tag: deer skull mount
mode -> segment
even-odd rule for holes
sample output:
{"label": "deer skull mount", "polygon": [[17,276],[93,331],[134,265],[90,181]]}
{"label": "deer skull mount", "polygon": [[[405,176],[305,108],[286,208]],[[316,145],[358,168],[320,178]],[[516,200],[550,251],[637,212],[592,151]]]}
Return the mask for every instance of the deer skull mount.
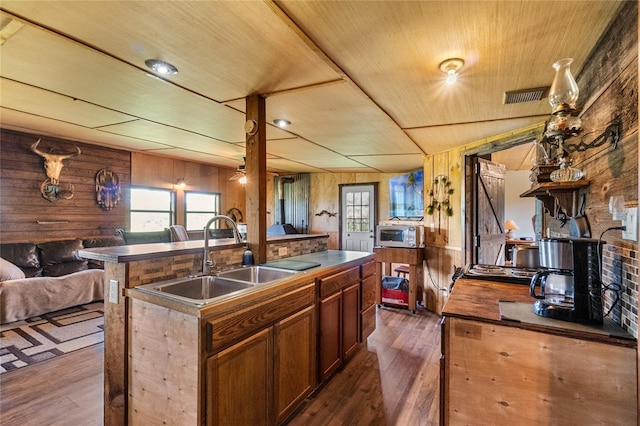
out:
{"label": "deer skull mount", "polygon": [[41,184],[40,189],[42,196],[50,202],[54,202],[60,199],[69,199],[73,197],[74,186],[69,182],[63,187],[60,183],[59,179],[61,171],[63,167],[63,160],[80,154],[81,150],[76,146],[76,152],[64,154],[60,154],[48,153],[41,151],[38,147],[41,139],[38,139],[35,143],[31,145],[31,151],[44,158],[44,169],[48,178]]}

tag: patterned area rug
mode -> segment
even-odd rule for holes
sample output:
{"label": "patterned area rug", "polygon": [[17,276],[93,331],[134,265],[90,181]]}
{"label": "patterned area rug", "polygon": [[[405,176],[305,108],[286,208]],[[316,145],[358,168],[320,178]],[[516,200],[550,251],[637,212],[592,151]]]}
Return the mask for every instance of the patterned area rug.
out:
{"label": "patterned area rug", "polygon": [[102,343],[104,339],[103,328],[104,324],[103,303],[98,302],[58,311],[21,321],[0,325],[0,374],[42,361],[92,345]]}

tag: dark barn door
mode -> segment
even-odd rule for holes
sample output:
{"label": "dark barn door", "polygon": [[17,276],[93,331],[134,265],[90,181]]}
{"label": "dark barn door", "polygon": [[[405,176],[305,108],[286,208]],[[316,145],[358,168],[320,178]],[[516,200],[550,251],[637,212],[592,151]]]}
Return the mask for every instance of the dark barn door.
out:
{"label": "dark barn door", "polygon": [[505,192],[504,182],[506,170],[504,165],[496,163],[480,158],[476,158],[475,171],[475,208],[474,247],[474,263],[481,264],[504,264],[504,249],[506,238],[503,226],[504,222]]}

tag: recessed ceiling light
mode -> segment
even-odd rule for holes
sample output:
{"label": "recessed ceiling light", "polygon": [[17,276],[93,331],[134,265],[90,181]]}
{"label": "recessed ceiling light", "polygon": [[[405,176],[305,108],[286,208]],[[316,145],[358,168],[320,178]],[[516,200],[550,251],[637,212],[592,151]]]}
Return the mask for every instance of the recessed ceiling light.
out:
{"label": "recessed ceiling light", "polygon": [[447,74],[446,82],[449,84],[454,84],[457,80],[458,73],[464,64],[464,60],[459,58],[452,58],[444,61],[439,65],[439,69],[443,72]]}
{"label": "recessed ceiling light", "polygon": [[274,124],[281,128],[284,128],[290,125],[291,123],[291,122],[285,119],[277,119],[273,120],[273,122]]}
{"label": "recessed ceiling light", "polygon": [[164,75],[175,74],[178,72],[177,68],[173,65],[169,63],[160,60],[154,59],[149,59],[144,62],[149,68],[158,73]]}

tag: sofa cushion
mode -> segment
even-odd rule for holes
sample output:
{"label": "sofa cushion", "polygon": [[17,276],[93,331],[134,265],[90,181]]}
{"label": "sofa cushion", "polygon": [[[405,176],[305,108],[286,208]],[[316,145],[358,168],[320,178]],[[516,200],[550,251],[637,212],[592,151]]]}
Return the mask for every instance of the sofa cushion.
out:
{"label": "sofa cushion", "polygon": [[34,277],[42,275],[42,267],[39,258],[36,244],[32,243],[11,243],[0,245],[0,256],[20,268],[24,272],[26,277]]}
{"label": "sofa cushion", "polygon": [[89,269],[87,260],[80,261],[68,262],[62,263],[58,263],[50,265],[44,265],[43,270],[43,276],[56,277],[62,276],[74,273],[80,271]]}
{"label": "sofa cushion", "polygon": [[12,280],[25,278],[25,273],[18,267],[12,263],[0,257],[0,281]]}
{"label": "sofa cushion", "polygon": [[84,304],[103,299],[104,279],[104,270],[87,270],[61,277],[41,277],[0,282],[0,323],[12,322],[32,317],[78,305]]}
{"label": "sofa cushion", "polygon": [[60,276],[83,270],[88,269],[88,262],[80,258],[77,252],[83,248],[82,241],[78,239],[74,240],[64,240],[47,242],[38,244],[41,256],[42,265],[44,270],[43,276]]}
{"label": "sofa cushion", "polygon": [[[87,238],[83,239],[83,244],[84,248],[91,248],[110,247],[117,246],[126,244],[125,243],[123,238],[120,234],[116,236],[99,236]],[[89,269],[104,269],[104,263],[105,262],[93,259],[88,259],[88,265]]]}

